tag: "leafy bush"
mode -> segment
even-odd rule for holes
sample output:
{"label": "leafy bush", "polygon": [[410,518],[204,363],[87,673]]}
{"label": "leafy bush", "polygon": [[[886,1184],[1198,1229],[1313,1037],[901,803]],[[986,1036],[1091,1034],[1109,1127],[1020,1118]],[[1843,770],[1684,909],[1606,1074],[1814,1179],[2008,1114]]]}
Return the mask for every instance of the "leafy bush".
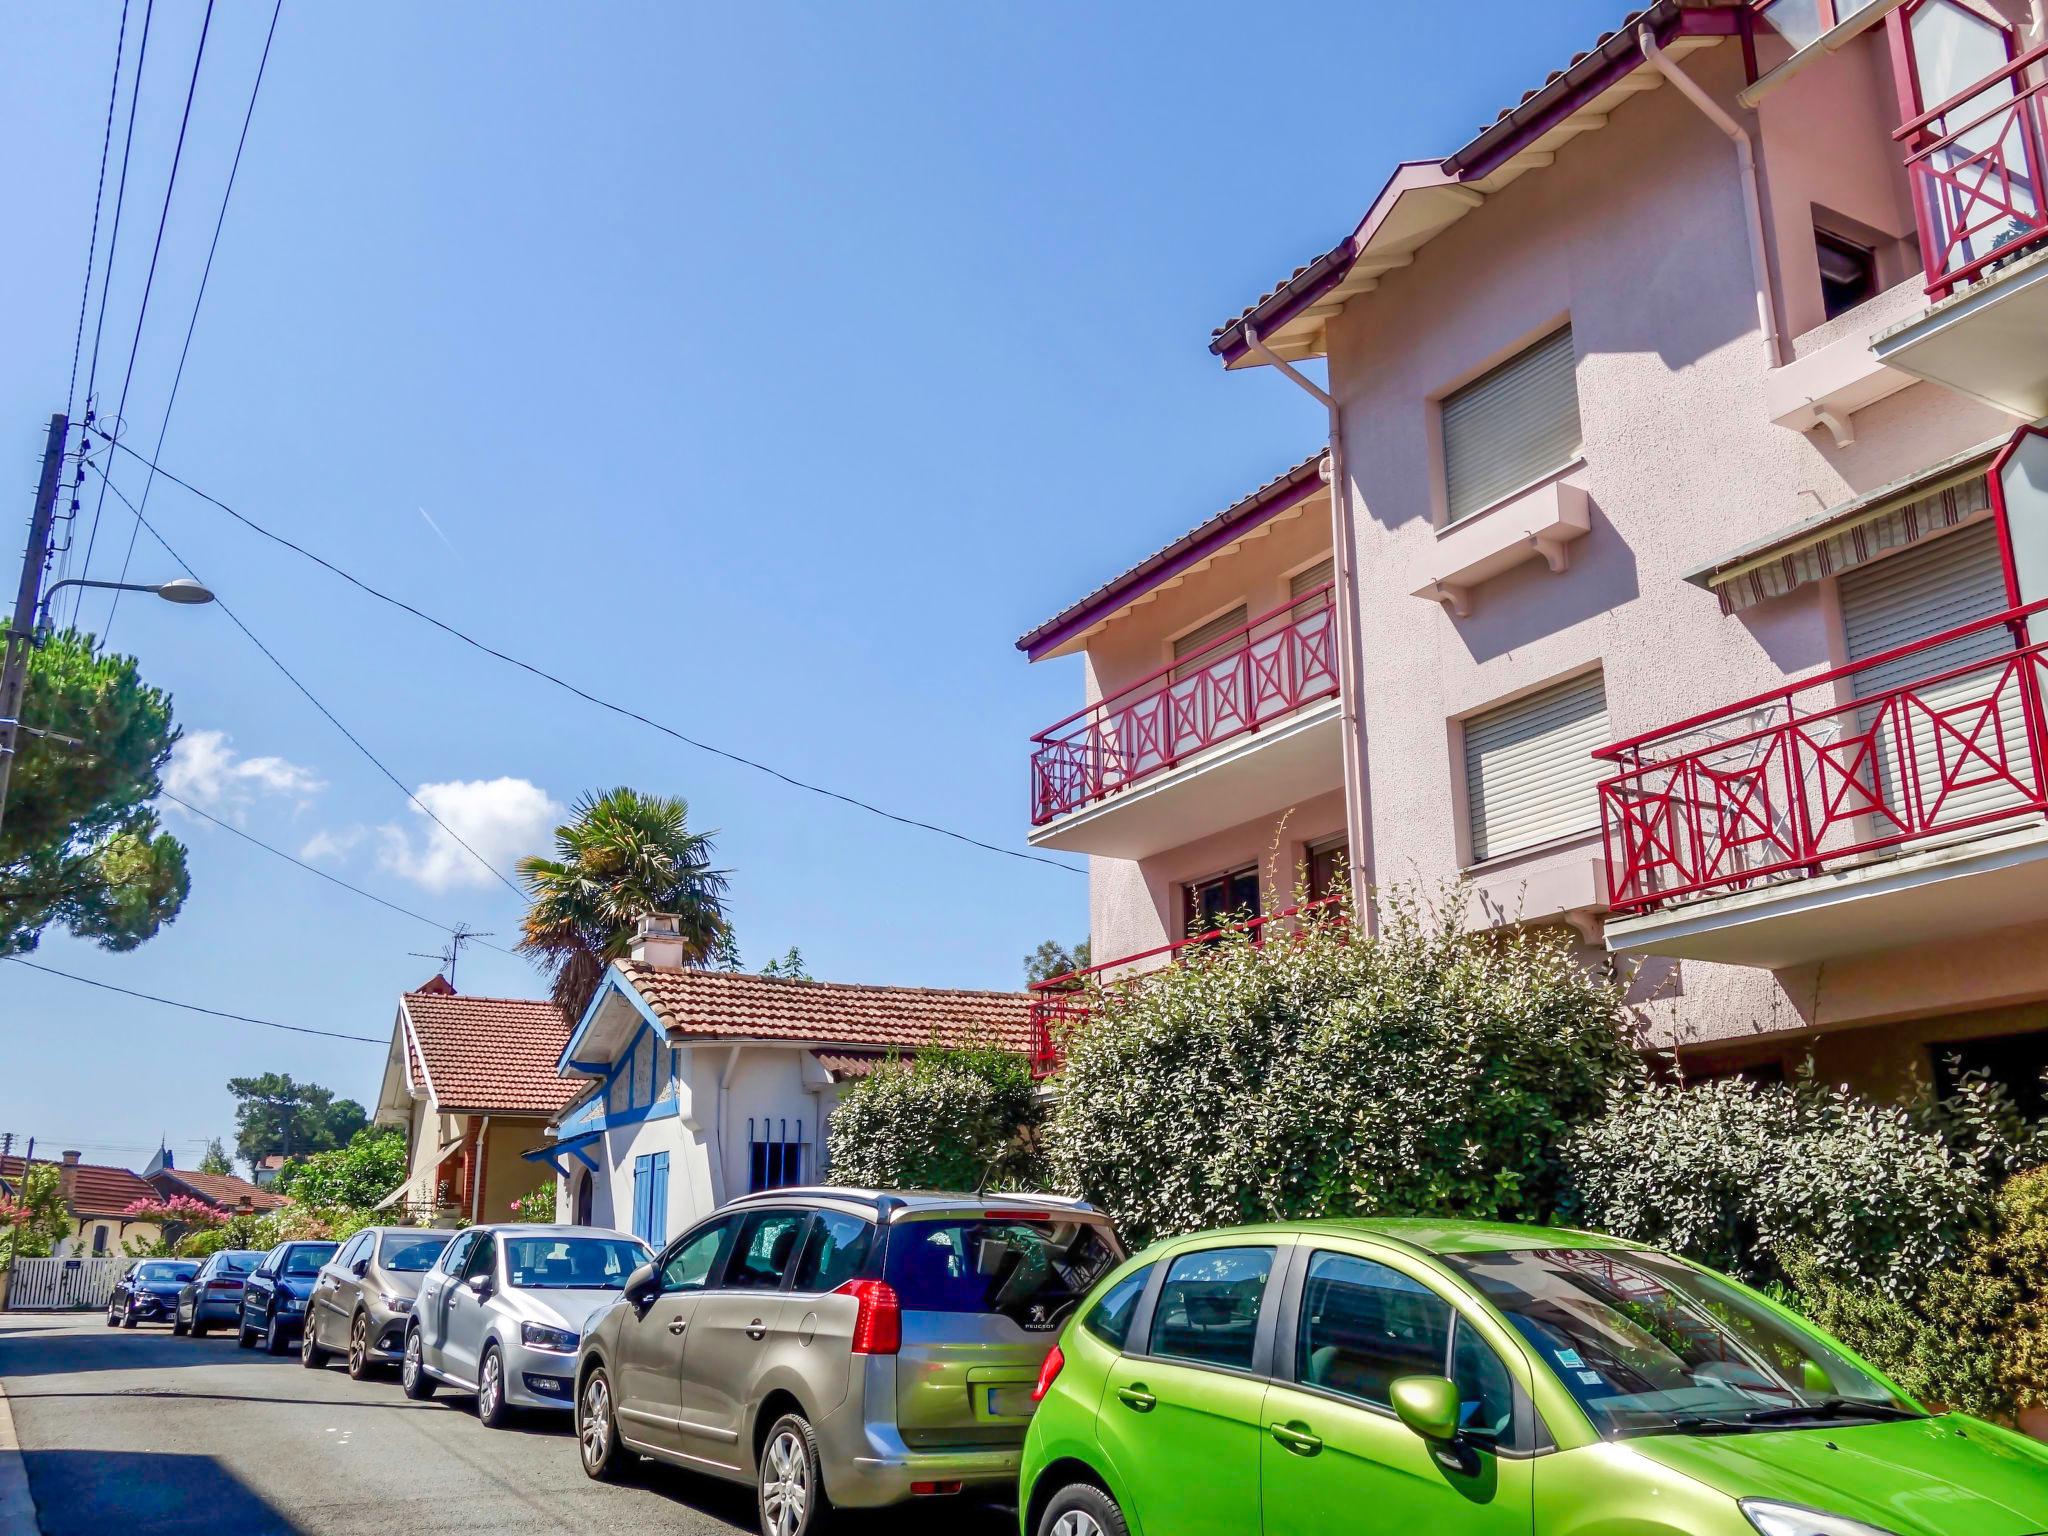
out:
{"label": "leafy bush", "polygon": [[552,1180],[539,1186],[510,1205],[514,1220],[531,1223],[554,1223],[557,1219],[557,1185]]}
{"label": "leafy bush", "polygon": [[6,1269],[15,1257],[48,1257],[72,1230],[72,1221],[61,1189],[61,1176],[55,1164],[32,1164],[19,1182],[19,1198],[10,1200],[0,1196],[0,1269]]}
{"label": "leafy bush", "polygon": [[[1794,1084],[1757,1085],[1732,1078],[1697,1086],[1641,1085],[1619,1095],[1607,1114],[1575,1132],[1566,1150],[1575,1189],[1570,1216],[1581,1224],[1666,1246],[1757,1284],[1785,1280],[1794,1255],[1804,1255],[1806,1274],[1877,1285],[1895,1299],[1912,1299],[1931,1275],[1957,1258],[1988,1213],[2001,1142],[1991,1136],[1983,1146],[1960,1145],[1959,1125],[1940,1121],[1929,1105],[1883,1105],[1803,1079]],[[1956,1109],[1968,1121],[1969,1104]]]}
{"label": "leafy bush", "polygon": [[828,1121],[832,1177],[839,1184],[887,1188],[967,1189],[1038,1182],[1039,1168],[1033,1140],[1040,1116],[1037,1090],[1024,1059],[994,1048],[922,1050],[907,1063],[883,1065],[846,1088]]}
{"label": "leafy bush", "polygon": [[406,1178],[406,1139],[402,1130],[368,1127],[356,1132],[345,1146],[288,1161],[278,1174],[276,1192],[304,1205],[316,1207],[373,1206]]}
{"label": "leafy bush", "polygon": [[1089,1023],[1070,1036],[1048,1146],[1057,1178],[1110,1211],[1134,1243],[1215,1224],[1327,1214],[1438,1214],[1540,1221],[1553,1213],[1563,1188],[1558,1148],[1573,1127],[1601,1113],[1613,1089],[1639,1073],[1619,989],[1585,969],[1560,931],[1469,934],[1458,920],[1464,893],[1453,887],[1433,908],[1397,895],[1382,902],[1383,932],[1367,941],[1346,926],[1341,908],[1312,918],[1293,939],[1259,945],[1232,934],[1187,963],[1099,991]]}

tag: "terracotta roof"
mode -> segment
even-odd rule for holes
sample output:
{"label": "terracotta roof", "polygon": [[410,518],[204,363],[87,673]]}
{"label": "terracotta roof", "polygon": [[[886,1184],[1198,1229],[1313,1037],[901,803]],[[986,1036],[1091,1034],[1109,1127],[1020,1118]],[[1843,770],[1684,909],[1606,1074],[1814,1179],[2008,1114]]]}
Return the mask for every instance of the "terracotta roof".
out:
{"label": "terracotta roof", "polygon": [[542,1000],[485,998],[421,990],[402,997],[402,1009],[411,1026],[427,1082],[439,1110],[445,1113],[516,1113],[551,1115],[566,1106],[588,1085],[582,1080],[567,1080],[558,1075],[557,1062],[569,1036],[570,1022],[552,1003]]}
{"label": "terracotta roof", "polygon": [[[69,1205],[75,1215],[118,1215],[138,1200],[155,1201],[158,1192],[131,1170],[105,1165],[79,1163],[72,1171],[72,1191]],[[0,1158],[0,1178],[17,1187],[22,1174],[24,1158],[19,1157]],[[37,1158],[37,1167],[53,1165],[49,1159]]]}
{"label": "terracotta roof", "polygon": [[786,1039],[838,1046],[913,1049],[932,1044],[955,1046],[992,1044],[1021,1052],[1030,1049],[1030,997],[1023,992],[953,990],[789,980],[737,973],[658,967],[623,959],[615,966],[674,1034],[719,1038]]}
{"label": "terracotta roof", "polygon": [[222,1209],[232,1211],[240,1208],[245,1196],[252,1210],[265,1211],[279,1208],[287,1203],[284,1197],[232,1174],[214,1174],[201,1171],[170,1168],[159,1171],[147,1181],[165,1196],[182,1193],[190,1195]]}
{"label": "terracotta roof", "polygon": [[1326,449],[1317,451],[1019,638],[1016,645],[1035,660],[1173,575],[1214,554],[1266,520],[1314,495],[1323,485],[1319,468]]}
{"label": "terracotta roof", "polygon": [[821,1049],[812,1053],[836,1081],[844,1081],[869,1075],[884,1063],[906,1059],[902,1053],[875,1051],[871,1052]]}

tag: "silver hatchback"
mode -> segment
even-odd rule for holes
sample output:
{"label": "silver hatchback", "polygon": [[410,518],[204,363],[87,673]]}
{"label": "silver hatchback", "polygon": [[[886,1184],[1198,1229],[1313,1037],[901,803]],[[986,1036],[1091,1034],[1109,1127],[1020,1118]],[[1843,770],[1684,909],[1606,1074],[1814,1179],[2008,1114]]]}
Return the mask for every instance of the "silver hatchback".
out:
{"label": "silver hatchback", "polygon": [[805,1536],[833,1506],[876,1507],[916,1497],[1014,1489],[1037,1380],[1065,1317],[1124,1254],[1107,1218],[1083,1203],[1038,1195],[1005,1197],[814,1188],[764,1192],[735,1202],[673,1242],[589,1325],[575,1364],[576,1425],[582,1465],[592,1478],[612,1478],[634,1452],[755,1485],[761,1528],[769,1536]]}
{"label": "silver hatchback", "polygon": [[347,1372],[360,1381],[378,1368],[400,1363],[405,1329],[423,1279],[454,1236],[450,1231],[400,1227],[376,1227],[359,1230],[321,1269],[309,1299],[301,1343],[301,1362],[312,1369],[322,1367],[333,1353],[345,1352]]}
{"label": "silver hatchback", "polygon": [[507,1225],[474,1227],[458,1233],[423,1279],[404,1337],[400,1379],[407,1397],[421,1401],[443,1384],[475,1394],[478,1417],[487,1427],[502,1427],[517,1408],[566,1410],[571,1406],[573,1363],[587,1318],[619,1297],[629,1276],[652,1257],[647,1245],[626,1233],[581,1225]]}

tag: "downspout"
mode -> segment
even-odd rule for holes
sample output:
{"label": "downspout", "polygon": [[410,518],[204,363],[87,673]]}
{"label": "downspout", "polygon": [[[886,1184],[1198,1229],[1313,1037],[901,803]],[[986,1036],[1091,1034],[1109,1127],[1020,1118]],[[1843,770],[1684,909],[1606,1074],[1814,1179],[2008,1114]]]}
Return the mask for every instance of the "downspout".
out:
{"label": "downspout", "polygon": [[475,1177],[471,1194],[471,1220],[474,1225],[482,1220],[483,1194],[486,1172],[487,1140],[491,1117],[487,1113],[481,1120],[474,1148],[475,1164]]}
{"label": "downspout", "polygon": [[1650,25],[1641,24],[1636,34],[1645,60],[1684,95],[1717,128],[1732,141],[1736,151],[1756,293],[1758,320],[1765,344],[1767,368],[1776,370],[1785,360],[1762,210],[1759,175],[1754,137],[1707,94],[1705,90],[1664,53]]}
{"label": "downspout", "polygon": [[1343,454],[1341,413],[1336,398],[1272,351],[1249,323],[1243,332],[1249,351],[1320,402],[1328,413],[1327,477],[1331,488],[1333,549],[1337,566],[1333,597],[1341,661],[1339,669],[1343,788],[1356,920],[1368,936],[1377,930],[1373,894],[1376,882],[1365,768],[1366,727],[1363,703],[1363,655],[1360,637],[1356,530]]}

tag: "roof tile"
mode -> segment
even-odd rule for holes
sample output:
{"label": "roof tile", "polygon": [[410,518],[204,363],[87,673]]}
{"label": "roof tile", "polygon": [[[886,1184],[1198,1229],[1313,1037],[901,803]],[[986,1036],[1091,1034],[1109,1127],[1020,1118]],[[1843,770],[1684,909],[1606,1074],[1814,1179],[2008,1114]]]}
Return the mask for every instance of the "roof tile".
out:
{"label": "roof tile", "polygon": [[564,1079],[558,1073],[558,1060],[570,1033],[570,1020],[549,1001],[477,997],[424,991],[406,994],[401,1001],[437,1104],[441,1112],[552,1114],[567,1106],[588,1084]]}
{"label": "roof tile", "polygon": [[224,1210],[237,1210],[246,1198],[252,1210],[261,1211],[276,1209],[286,1204],[285,1198],[232,1174],[214,1174],[196,1170],[169,1168],[161,1171],[147,1181],[163,1195],[188,1194]]}
{"label": "roof tile", "polygon": [[[158,1197],[157,1191],[131,1170],[112,1166],[78,1163],[74,1169],[70,1204],[74,1213],[89,1215],[119,1215],[137,1201],[155,1201]],[[0,1178],[14,1184],[21,1178],[24,1159],[20,1157],[0,1158]],[[63,1166],[39,1157],[37,1166]]]}
{"label": "roof tile", "polygon": [[845,1047],[917,1049],[932,1044],[951,1047],[993,1045],[1022,1053],[1030,1048],[1030,998],[1028,993],[918,988],[791,980],[746,974],[660,967],[622,959],[614,964],[673,1033],[717,1038],[786,1039]]}

